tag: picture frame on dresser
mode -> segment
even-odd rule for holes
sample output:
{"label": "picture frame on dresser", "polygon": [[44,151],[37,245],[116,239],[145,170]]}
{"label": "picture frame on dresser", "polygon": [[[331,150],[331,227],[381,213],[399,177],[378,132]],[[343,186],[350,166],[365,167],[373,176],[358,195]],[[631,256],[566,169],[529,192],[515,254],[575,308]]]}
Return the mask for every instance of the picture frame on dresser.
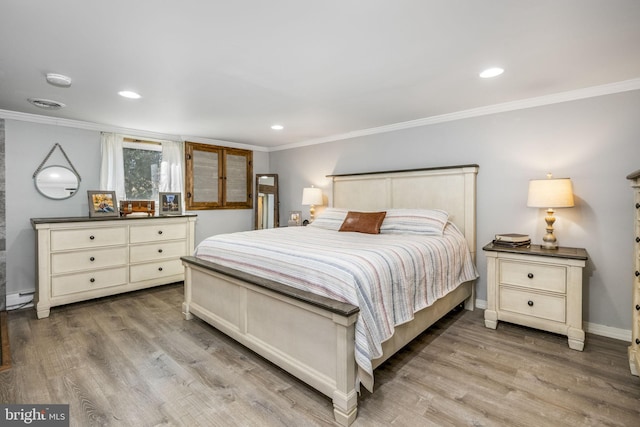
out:
{"label": "picture frame on dresser", "polygon": [[161,216],[182,215],[182,197],[180,192],[159,192],[159,215]]}
{"label": "picture frame on dresser", "polygon": [[91,190],[87,191],[89,210],[89,217],[119,217],[119,211],[115,191]]}

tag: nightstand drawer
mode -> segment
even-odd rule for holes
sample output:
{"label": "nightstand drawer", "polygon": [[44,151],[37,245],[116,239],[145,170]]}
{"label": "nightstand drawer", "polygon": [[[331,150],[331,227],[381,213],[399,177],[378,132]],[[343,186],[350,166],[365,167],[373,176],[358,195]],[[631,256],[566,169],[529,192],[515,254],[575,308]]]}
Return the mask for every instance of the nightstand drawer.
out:
{"label": "nightstand drawer", "polygon": [[566,298],[563,296],[559,296],[537,293],[509,287],[501,286],[499,293],[499,310],[512,312],[528,316],[565,323],[566,319]]}
{"label": "nightstand drawer", "polygon": [[503,260],[500,263],[500,283],[535,289],[562,293],[566,293],[566,268],[563,266],[556,266],[548,264],[540,264],[517,261]]}

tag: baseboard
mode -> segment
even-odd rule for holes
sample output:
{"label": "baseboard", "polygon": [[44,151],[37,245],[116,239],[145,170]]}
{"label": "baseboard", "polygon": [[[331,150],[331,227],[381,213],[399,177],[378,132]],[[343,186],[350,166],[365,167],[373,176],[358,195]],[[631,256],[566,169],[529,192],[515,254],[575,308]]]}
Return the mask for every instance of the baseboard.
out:
{"label": "baseboard", "polygon": [[631,342],[632,338],[632,334],[631,330],[627,330],[618,328],[615,328],[603,325],[586,322],[584,322],[583,326],[586,332],[601,336],[607,337],[624,341]]}
{"label": "baseboard", "polygon": [[[620,329],[598,324],[587,322],[583,322],[583,327],[585,332],[600,336],[631,342],[632,336],[631,330]],[[487,300],[482,300],[476,299],[475,303],[475,307],[479,309],[487,309]]]}
{"label": "baseboard", "polygon": [[34,295],[35,291],[24,291],[19,293],[9,294],[6,297],[6,307],[7,311],[18,309],[22,308],[33,307]]}
{"label": "baseboard", "polygon": [[[630,342],[632,335],[631,330],[626,330],[588,322],[584,322],[583,327],[587,333]],[[7,311],[23,308],[33,307],[33,302],[34,294],[25,291],[25,292],[7,295],[6,299]],[[487,308],[487,301],[485,300],[476,299],[475,303],[475,307],[483,310]]]}

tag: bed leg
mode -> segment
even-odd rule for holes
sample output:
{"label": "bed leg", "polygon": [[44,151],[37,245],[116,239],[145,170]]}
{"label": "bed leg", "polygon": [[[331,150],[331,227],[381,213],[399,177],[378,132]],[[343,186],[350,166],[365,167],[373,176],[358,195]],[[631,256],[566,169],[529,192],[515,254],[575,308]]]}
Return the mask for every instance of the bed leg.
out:
{"label": "bed leg", "polygon": [[184,317],[185,320],[191,320],[193,317],[189,310],[189,306],[187,302],[183,302],[182,307],[182,313]]}
{"label": "bed leg", "polygon": [[335,390],[333,398],[334,416],[336,421],[339,425],[347,427],[353,423],[357,416],[357,394],[355,390],[347,394],[342,393]]}

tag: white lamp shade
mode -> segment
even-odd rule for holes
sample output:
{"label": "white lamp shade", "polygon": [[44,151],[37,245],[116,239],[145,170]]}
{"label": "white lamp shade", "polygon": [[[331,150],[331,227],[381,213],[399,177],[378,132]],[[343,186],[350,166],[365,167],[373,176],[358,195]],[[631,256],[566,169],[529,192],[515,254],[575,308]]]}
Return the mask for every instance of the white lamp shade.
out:
{"label": "white lamp shade", "polygon": [[546,208],[555,208],[574,207],[574,202],[572,184],[570,178],[550,178],[552,179],[532,180],[529,181],[529,186],[527,206],[531,207]]}
{"label": "white lamp shade", "polygon": [[303,191],[302,201],[302,205],[322,205],[323,201],[322,190],[319,188],[311,187],[309,188],[304,188]]}

